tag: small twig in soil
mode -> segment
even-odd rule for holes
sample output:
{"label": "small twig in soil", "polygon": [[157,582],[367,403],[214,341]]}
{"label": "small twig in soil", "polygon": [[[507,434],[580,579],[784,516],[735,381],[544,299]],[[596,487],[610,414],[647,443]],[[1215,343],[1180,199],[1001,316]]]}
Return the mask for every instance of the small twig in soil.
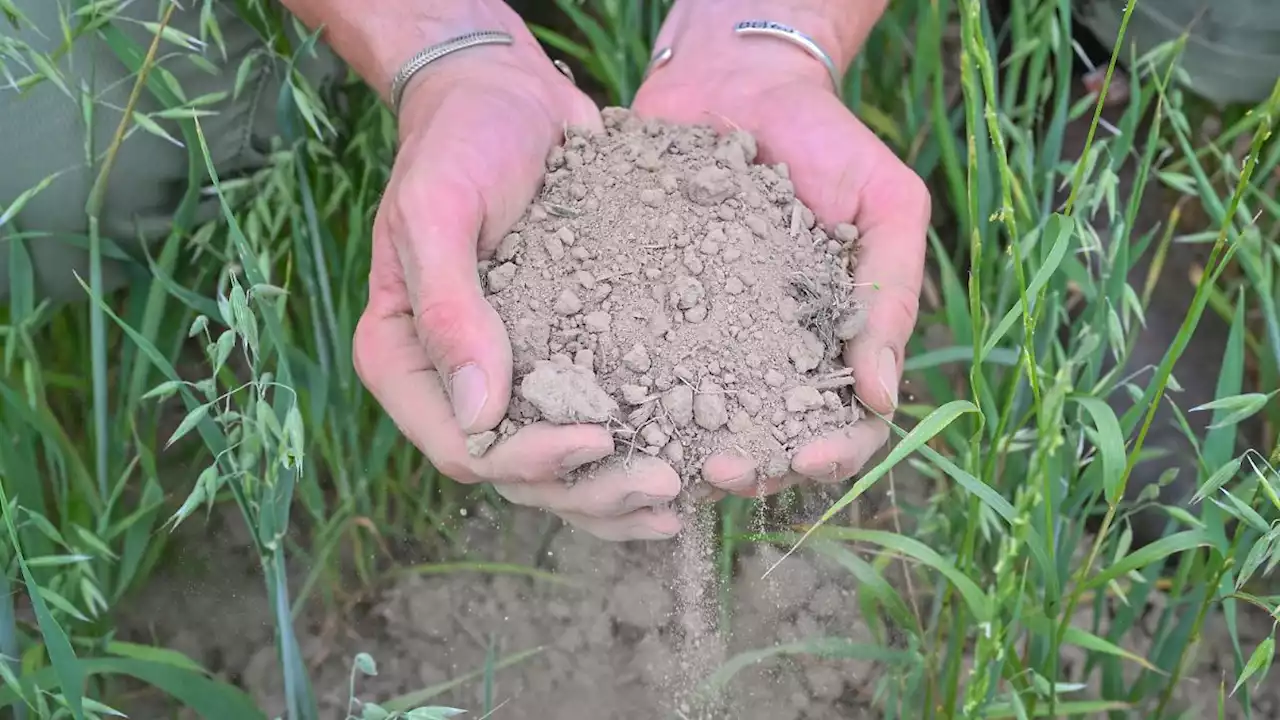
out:
{"label": "small twig in soil", "polygon": [[813,385],[814,388],[821,391],[838,389],[844,387],[851,387],[855,385],[854,378],[850,376],[817,381]]}
{"label": "small twig in soil", "polygon": [[602,276],[595,279],[597,283],[606,282],[615,278],[627,276],[635,274],[637,272],[634,268],[630,270],[621,271]]}
{"label": "small twig in soil", "polygon": [[555,216],[565,218],[576,218],[581,215],[581,211],[570,207],[548,202],[544,202],[544,206],[548,213]]}

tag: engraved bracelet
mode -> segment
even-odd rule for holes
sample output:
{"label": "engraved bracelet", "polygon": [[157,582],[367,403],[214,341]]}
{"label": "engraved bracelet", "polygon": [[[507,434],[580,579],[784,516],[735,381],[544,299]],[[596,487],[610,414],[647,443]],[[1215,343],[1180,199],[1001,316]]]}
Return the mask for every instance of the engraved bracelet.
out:
{"label": "engraved bracelet", "polygon": [[408,60],[394,76],[390,90],[391,108],[394,114],[398,115],[400,102],[408,82],[421,70],[431,63],[453,52],[481,45],[510,45],[515,41],[509,33],[498,31],[478,31],[465,34],[431,46],[421,51]]}
{"label": "engraved bracelet", "polygon": [[[837,96],[843,96],[843,82],[835,63],[829,54],[810,36],[790,26],[768,20],[748,20],[737,23],[733,28],[736,35],[760,35],[777,38],[791,43],[799,47],[823,64],[829,73]],[[669,46],[661,49],[653,55],[646,71],[646,75],[669,61],[673,55],[673,49]]]}

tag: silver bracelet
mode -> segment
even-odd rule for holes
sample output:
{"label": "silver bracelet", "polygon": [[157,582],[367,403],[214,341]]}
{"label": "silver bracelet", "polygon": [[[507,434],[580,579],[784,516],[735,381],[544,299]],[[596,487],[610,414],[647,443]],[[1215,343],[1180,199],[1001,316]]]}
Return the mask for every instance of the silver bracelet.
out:
{"label": "silver bracelet", "polygon": [[509,33],[498,31],[478,31],[465,34],[431,46],[421,51],[408,60],[395,75],[392,81],[390,92],[391,107],[393,114],[398,115],[400,103],[407,83],[421,70],[431,63],[451,53],[476,46],[497,44],[510,45],[515,41]]}
{"label": "silver bracelet", "polygon": [[[737,23],[733,28],[736,35],[759,35],[778,38],[798,46],[823,64],[831,77],[837,96],[843,96],[843,83],[842,78],[831,56],[810,36],[794,28],[777,22],[762,20],[748,20]],[[646,72],[646,76],[654,70],[668,62],[673,57],[673,48],[665,47],[653,54]]]}

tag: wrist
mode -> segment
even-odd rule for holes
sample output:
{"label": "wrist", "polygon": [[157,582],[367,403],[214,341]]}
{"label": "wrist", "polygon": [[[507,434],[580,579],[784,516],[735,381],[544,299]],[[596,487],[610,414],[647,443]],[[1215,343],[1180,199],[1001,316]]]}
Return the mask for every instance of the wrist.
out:
{"label": "wrist", "polygon": [[[324,27],[324,40],[385,100],[389,100],[393,76],[416,54],[429,47],[470,32],[489,30],[506,32],[514,38],[511,45],[468,49],[455,54],[458,58],[475,52],[501,53],[513,63],[551,63],[518,15],[502,0],[464,0],[460,2],[422,2],[418,0],[398,0],[370,3],[365,0],[282,0],[309,28]],[[441,65],[456,61],[452,55],[436,61]],[[420,74],[427,74],[436,67],[434,63]]]}
{"label": "wrist", "polygon": [[796,47],[773,38],[737,36],[733,30],[734,24],[746,20],[766,20],[788,25],[809,36],[833,60],[838,76],[842,77],[887,5],[887,0],[867,0],[860,2],[845,0],[677,0],[657,39],[657,48],[671,47],[673,63],[678,59],[684,67],[709,69],[723,66],[763,73],[765,77],[778,75],[830,85],[830,74],[821,62]]}

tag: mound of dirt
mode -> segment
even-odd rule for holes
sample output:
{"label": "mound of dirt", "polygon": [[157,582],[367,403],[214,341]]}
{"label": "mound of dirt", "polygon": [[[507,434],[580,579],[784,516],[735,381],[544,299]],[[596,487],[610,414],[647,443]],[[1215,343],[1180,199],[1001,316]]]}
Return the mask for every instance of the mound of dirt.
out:
{"label": "mound of dirt", "polygon": [[[735,450],[752,458],[773,477],[787,471],[796,448],[862,416],[852,392],[852,377],[840,360],[840,344],[860,332],[866,315],[851,299],[858,231],[847,223],[825,231],[796,196],[785,165],[756,164],[756,140],[740,130],[721,136],[709,127],[676,125],[640,118],[621,108],[604,112],[606,131],[600,135],[570,128],[564,145],[549,154],[543,191],[480,271],[491,303],[507,325],[513,344],[516,389],[508,416],[496,434],[501,438],[538,419],[554,423],[608,423],[616,435],[620,455],[641,452],[665,458],[688,482],[696,479],[704,459],[713,452]],[[473,445],[481,453],[493,436]]]}

